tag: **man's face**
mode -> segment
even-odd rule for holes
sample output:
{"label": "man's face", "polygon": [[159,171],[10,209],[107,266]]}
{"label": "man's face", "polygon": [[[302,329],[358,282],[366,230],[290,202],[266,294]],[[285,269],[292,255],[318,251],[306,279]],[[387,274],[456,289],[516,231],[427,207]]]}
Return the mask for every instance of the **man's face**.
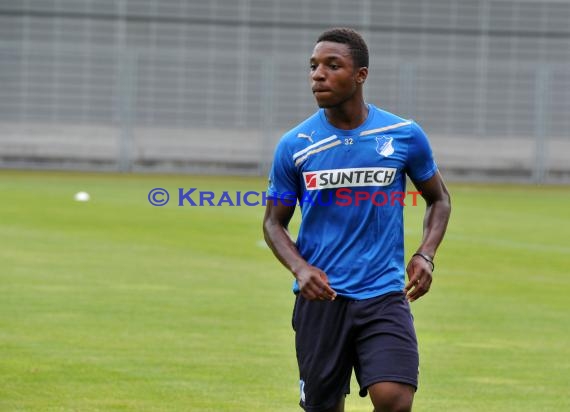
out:
{"label": "man's face", "polygon": [[319,107],[324,108],[336,107],[349,100],[353,97],[357,89],[359,82],[362,82],[358,68],[355,68],[353,61],[348,45],[334,42],[324,41],[316,44],[313,51],[310,61],[310,74],[312,91]]}

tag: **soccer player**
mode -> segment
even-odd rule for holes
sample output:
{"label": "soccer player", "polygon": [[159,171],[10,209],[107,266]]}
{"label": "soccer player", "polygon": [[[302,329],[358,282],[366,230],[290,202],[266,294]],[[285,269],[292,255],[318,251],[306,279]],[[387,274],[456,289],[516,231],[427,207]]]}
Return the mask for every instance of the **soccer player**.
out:
{"label": "soccer player", "polygon": [[[310,412],[343,411],[353,368],[360,387],[360,396],[369,394],[375,411],[410,411],[417,386],[419,361],[416,336],[409,304],[430,290],[436,250],[443,238],[451,210],[450,197],[435,163],[427,137],[417,124],[380,109],[364,101],[363,86],[367,78],[369,61],[367,45],[356,31],[346,28],[335,28],[325,32],[318,38],[310,58],[310,76],[312,91],[320,110],[284,135],[277,146],[271,170],[263,228],[266,241],[278,259],[295,277],[293,289],[296,295],[293,313],[293,324],[300,377],[300,406]],[[422,242],[407,263],[408,283],[404,280],[403,206],[415,203],[419,191],[426,204]],[[296,244],[289,236],[288,225],[298,202],[301,208],[302,220]],[[406,192],[406,176],[410,177],[418,192]]]}

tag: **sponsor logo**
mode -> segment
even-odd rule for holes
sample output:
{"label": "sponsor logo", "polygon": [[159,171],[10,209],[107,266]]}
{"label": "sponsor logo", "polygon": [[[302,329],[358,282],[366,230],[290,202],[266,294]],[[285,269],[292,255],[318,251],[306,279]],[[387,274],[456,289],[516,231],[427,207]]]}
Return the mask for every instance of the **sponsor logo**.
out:
{"label": "sponsor logo", "polygon": [[305,184],[307,189],[311,190],[313,189],[317,189],[317,173],[304,173]]}
{"label": "sponsor logo", "polygon": [[395,180],[397,168],[348,168],[346,169],[337,169],[308,172],[303,173],[306,190],[314,190],[334,188],[372,186],[389,186]]}

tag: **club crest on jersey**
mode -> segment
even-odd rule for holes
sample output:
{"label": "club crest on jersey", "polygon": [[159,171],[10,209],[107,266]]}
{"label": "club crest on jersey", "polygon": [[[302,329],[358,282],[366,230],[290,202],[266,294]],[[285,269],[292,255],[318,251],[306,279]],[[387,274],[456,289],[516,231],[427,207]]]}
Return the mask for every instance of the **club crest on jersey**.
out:
{"label": "club crest on jersey", "polygon": [[389,136],[383,135],[380,136],[377,136],[376,139],[377,143],[376,150],[381,156],[386,157],[387,157],[393,154],[395,150],[392,144],[394,138]]}

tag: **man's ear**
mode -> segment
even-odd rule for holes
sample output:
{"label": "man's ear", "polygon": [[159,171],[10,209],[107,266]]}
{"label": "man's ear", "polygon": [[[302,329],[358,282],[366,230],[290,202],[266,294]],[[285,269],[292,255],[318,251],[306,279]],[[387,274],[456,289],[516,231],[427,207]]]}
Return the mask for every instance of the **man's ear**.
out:
{"label": "man's ear", "polygon": [[356,78],[357,83],[361,84],[364,83],[368,75],[368,68],[366,67],[363,67],[359,68],[357,73]]}

